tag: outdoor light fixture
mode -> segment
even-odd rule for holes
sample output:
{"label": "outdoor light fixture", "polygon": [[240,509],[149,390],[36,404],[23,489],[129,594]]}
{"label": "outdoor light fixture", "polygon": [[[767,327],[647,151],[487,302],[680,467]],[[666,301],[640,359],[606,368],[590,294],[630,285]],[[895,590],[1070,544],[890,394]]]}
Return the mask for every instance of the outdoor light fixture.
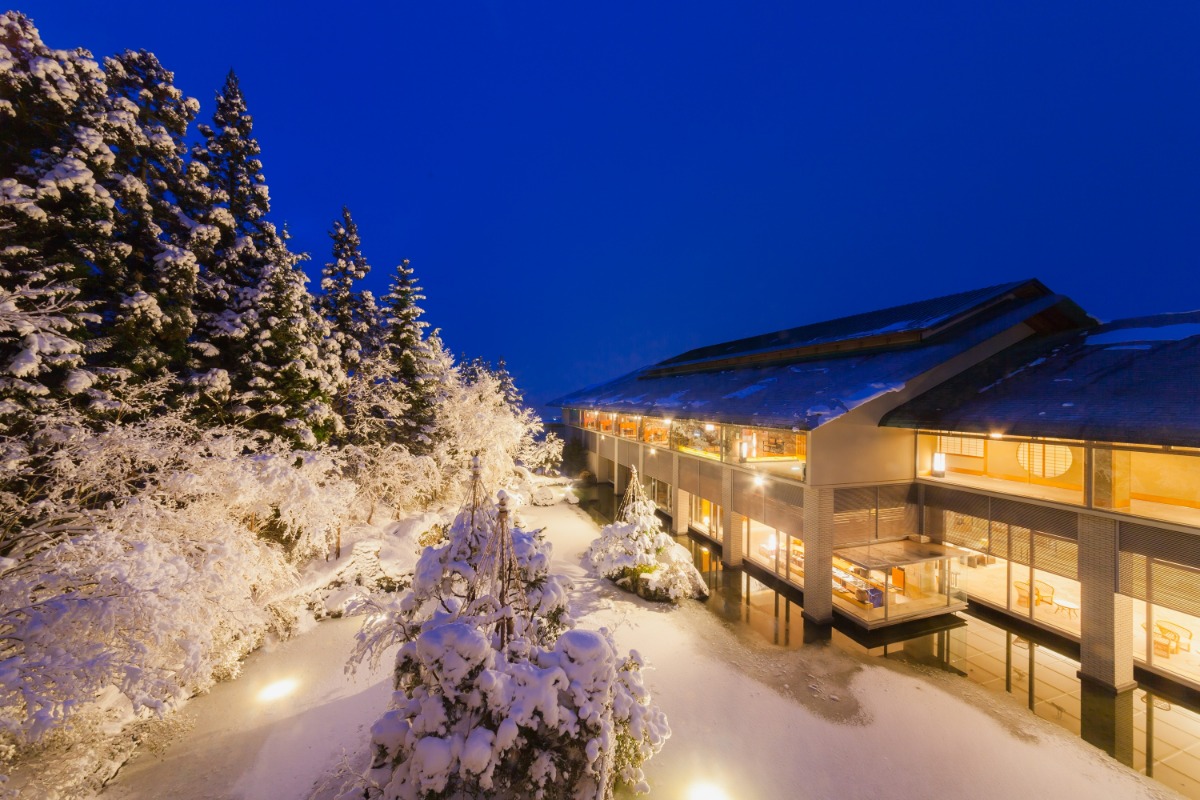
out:
{"label": "outdoor light fixture", "polygon": [[740,443],[740,457],[742,461],[747,460],[749,452],[749,443],[744,441]]}
{"label": "outdoor light fixture", "polygon": [[754,480],[754,484],[759,487],[763,486],[765,482],[763,476],[755,476]]}
{"label": "outdoor light fixture", "polygon": [[729,795],[717,785],[706,782],[698,782],[690,785],[687,795],[687,800],[729,800]]}
{"label": "outdoor light fixture", "polygon": [[294,691],[298,685],[298,681],[294,679],[284,679],[272,683],[263,688],[257,695],[257,700],[264,703],[274,701],[290,695]]}
{"label": "outdoor light fixture", "polygon": [[653,448],[653,447],[649,449],[649,455],[654,456],[657,452],[656,448]]}
{"label": "outdoor light fixture", "polygon": [[944,477],[946,466],[946,453],[938,452],[933,453],[932,468],[932,477]]}
{"label": "outdoor light fixture", "polygon": [[1001,439],[1003,435],[1001,432],[992,432],[988,435],[993,439]]}
{"label": "outdoor light fixture", "polygon": [[712,424],[705,424],[705,431],[708,432],[712,432],[715,430],[715,426]]}

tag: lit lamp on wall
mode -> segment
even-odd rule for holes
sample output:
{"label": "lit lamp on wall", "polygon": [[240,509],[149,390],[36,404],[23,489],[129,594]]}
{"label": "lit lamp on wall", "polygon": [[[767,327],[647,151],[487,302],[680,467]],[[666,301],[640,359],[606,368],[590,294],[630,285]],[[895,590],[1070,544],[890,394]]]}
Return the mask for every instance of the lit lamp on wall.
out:
{"label": "lit lamp on wall", "polygon": [[744,462],[748,459],[749,453],[749,444],[746,440],[739,443],[739,453],[740,461]]}
{"label": "lit lamp on wall", "polygon": [[932,476],[940,478],[945,476],[946,462],[946,454],[941,452],[934,452],[932,460]]}

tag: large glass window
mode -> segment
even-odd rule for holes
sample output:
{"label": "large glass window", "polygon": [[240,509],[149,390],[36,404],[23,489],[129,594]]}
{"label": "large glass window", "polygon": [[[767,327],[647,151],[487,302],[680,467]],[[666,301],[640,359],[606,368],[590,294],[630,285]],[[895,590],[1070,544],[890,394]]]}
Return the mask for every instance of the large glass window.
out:
{"label": "large glass window", "polygon": [[610,434],[614,432],[616,415],[612,413],[603,412],[598,415],[598,428],[601,432],[610,433]]}
{"label": "large glass window", "polygon": [[676,420],[671,427],[672,448],[684,452],[706,458],[720,460],[722,453],[722,434],[720,425],[691,420]]}
{"label": "large glass window", "polygon": [[642,418],[642,440],[648,444],[659,445],[665,447],[669,446],[670,425],[670,421],[648,417]]}
{"label": "large glass window", "polygon": [[579,409],[567,408],[563,408],[563,423],[568,426],[581,427],[581,417]]}
{"label": "large glass window", "polygon": [[1093,505],[1098,508],[1191,525],[1200,525],[1200,456],[1170,452],[1152,452],[1103,447],[1093,449]]}
{"label": "large glass window", "polygon": [[620,437],[634,439],[638,439],[638,428],[640,417],[635,415],[628,415],[622,414],[617,417],[617,432]]}
{"label": "large glass window", "polygon": [[691,505],[691,526],[703,534],[717,541],[722,541],[721,518],[721,506],[692,494]]}
{"label": "large glass window", "polygon": [[802,540],[791,536],[763,523],[747,518],[743,518],[747,527],[746,552],[750,559],[779,576],[803,588],[804,582],[804,545]]}
{"label": "large glass window", "polygon": [[585,429],[592,430],[597,430],[599,416],[598,412],[590,410],[584,410],[582,413],[582,425]]}
{"label": "large glass window", "polygon": [[729,461],[739,463],[761,463],[803,461],[806,455],[806,435],[788,430],[739,426],[725,426],[725,452]]}
{"label": "large glass window", "polygon": [[923,476],[968,486],[1075,505],[1084,505],[1084,477],[1085,451],[1082,444],[1058,440],[1027,440],[1011,439],[998,435],[988,437],[948,434],[922,433],[918,438],[918,473]]}

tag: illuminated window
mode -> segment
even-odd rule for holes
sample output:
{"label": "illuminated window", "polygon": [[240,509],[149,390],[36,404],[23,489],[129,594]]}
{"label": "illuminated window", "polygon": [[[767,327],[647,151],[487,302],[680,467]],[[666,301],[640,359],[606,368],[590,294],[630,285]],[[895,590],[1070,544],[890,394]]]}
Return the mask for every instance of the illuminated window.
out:
{"label": "illuminated window", "polygon": [[984,454],[984,440],[975,438],[955,436],[948,436],[938,435],[938,451],[947,454],[983,458]]}
{"label": "illuminated window", "polygon": [[1069,447],[1058,445],[1050,445],[1039,443],[1023,443],[1018,446],[1017,457],[1019,462],[1032,476],[1047,478],[1059,477],[1067,472],[1073,463],[1073,458]]}

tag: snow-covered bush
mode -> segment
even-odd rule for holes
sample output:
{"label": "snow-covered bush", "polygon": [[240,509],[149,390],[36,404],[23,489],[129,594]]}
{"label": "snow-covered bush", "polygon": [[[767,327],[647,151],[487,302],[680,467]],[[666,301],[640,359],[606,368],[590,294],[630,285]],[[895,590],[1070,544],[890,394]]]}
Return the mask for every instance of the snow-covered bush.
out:
{"label": "snow-covered bush", "polygon": [[584,561],[595,573],[612,580],[623,588],[650,600],[676,602],[685,598],[706,598],[709,592],[687,549],[677,543],[663,528],[653,501],[647,498],[642,489],[635,469],[616,522],[604,527],[584,554]]}
{"label": "snow-covered bush", "polygon": [[374,759],[362,785],[348,790],[343,796],[411,800],[465,796],[610,799],[617,784],[647,792],[641,767],[670,736],[665,717],[651,702],[641,676],[642,661],[635,651],[621,656],[608,632],[573,629],[566,597],[567,583],[548,572],[550,548],[539,533],[508,529],[505,494],[499,504],[481,500],[477,470],[470,500],[451,525],[447,543],[426,549],[415,570],[411,591],[388,607],[377,606],[364,626],[356,656],[377,658],[389,644],[400,642],[392,707],[372,728]]}
{"label": "snow-covered bush", "polygon": [[317,455],[276,452],[242,430],[197,426],[182,412],[157,405],[152,386],[128,398],[129,422],[97,423],[64,403],[38,415],[35,436],[0,436],[0,631],[0,743],[20,749],[68,727],[73,717],[112,686],[125,696],[132,713],[158,711],[238,671],[240,660],[271,632],[286,636],[295,625],[303,603],[294,593],[296,560],[324,549],[351,492],[328,459]]}
{"label": "snow-covered bush", "polygon": [[449,621],[430,627],[400,648],[397,665],[397,688],[392,709],[371,727],[375,753],[368,796],[399,800],[464,796],[610,799],[615,784],[630,785],[636,793],[648,791],[641,765],[659,749],[670,733],[663,713],[651,704],[642,680],[639,655],[620,656],[608,631],[571,630],[561,634],[551,646],[539,647],[520,637],[499,651],[483,629],[467,622]]}

